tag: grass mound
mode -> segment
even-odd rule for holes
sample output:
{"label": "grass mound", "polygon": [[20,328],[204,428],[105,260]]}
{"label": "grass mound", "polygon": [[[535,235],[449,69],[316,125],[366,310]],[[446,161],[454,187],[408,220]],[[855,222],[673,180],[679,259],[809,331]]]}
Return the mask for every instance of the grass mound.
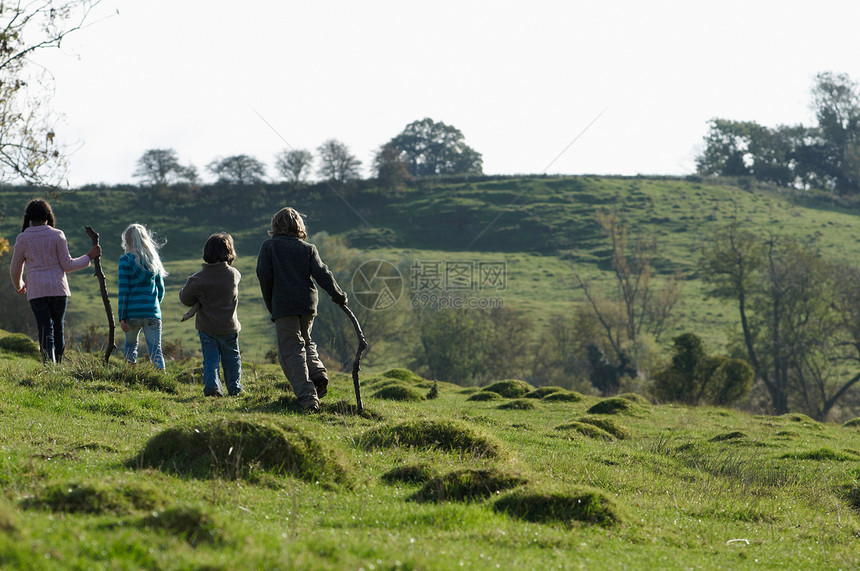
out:
{"label": "grass mound", "polygon": [[11,333],[0,338],[0,350],[27,356],[38,357],[40,353],[38,344],[24,334],[16,333]]}
{"label": "grass mound", "polygon": [[649,400],[645,397],[636,393],[629,392],[627,393],[622,393],[617,395],[617,398],[621,398],[629,400],[634,403],[643,405],[647,405],[651,404]]}
{"label": "grass mound", "polygon": [[625,426],[617,423],[611,419],[596,417],[586,416],[578,419],[578,422],[593,425],[607,432],[616,438],[621,440],[630,438],[632,435],[631,431]]}
{"label": "grass mound", "polygon": [[415,390],[411,388],[400,385],[389,385],[375,392],[372,397],[387,400],[412,402],[424,400],[424,396]]}
{"label": "grass mound", "polygon": [[163,372],[159,372],[145,363],[140,363],[136,366],[113,362],[106,364],[97,356],[89,355],[84,355],[66,360],[68,373],[75,379],[86,382],[107,383],[126,386],[132,388],[142,388],[172,394],[177,394],[177,382],[174,376]]}
{"label": "grass mound", "polygon": [[618,397],[614,397],[601,400],[586,411],[590,414],[631,414],[635,412],[635,405],[632,401]]}
{"label": "grass mound", "polygon": [[512,379],[495,382],[481,389],[484,391],[494,392],[506,398],[518,398],[522,397],[533,390],[532,386],[524,381],[520,380]]}
{"label": "grass mound", "polygon": [[616,502],[603,491],[587,487],[578,487],[569,491],[561,492],[515,491],[497,500],[493,506],[496,511],[518,519],[534,522],[547,522],[554,521],[571,522],[576,521],[605,526],[615,525],[624,521],[621,511]]}
{"label": "grass mound", "polygon": [[585,399],[583,395],[575,391],[558,391],[550,394],[541,399],[546,402],[579,402]]}
{"label": "grass mound", "polygon": [[541,399],[548,395],[565,390],[561,387],[555,386],[543,386],[545,387],[540,387],[524,395],[525,398]]}
{"label": "grass mound", "polygon": [[860,460],[860,454],[847,450],[837,451],[827,447],[823,447],[798,454],[792,453],[783,454],[782,459],[812,460],[817,461],[851,461],[855,462]]}
{"label": "grass mound", "polygon": [[515,399],[500,405],[497,408],[501,410],[533,410],[536,408],[536,404],[531,400],[519,399]]}
{"label": "grass mound", "polygon": [[473,469],[469,468],[456,471],[431,479],[409,499],[419,502],[441,502],[445,501],[462,502],[480,501],[497,493],[527,483],[524,479],[517,476],[506,474],[495,468],[481,469]]}
{"label": "grass mound", "polygon": [[395,379],[405,381],[423,381],[424,379],[408,369],[398,368],[393,368],[382,373],[382,377]]}
{"label": "grass mound", "polygon": [[17,517],[13,508],[4,502],[0,500],[0,533],[11,534],[17,531]]}
{"label": "grass mound", "polygon": [[253,479],[258,471],[281,475],[290,475],[306,481],[320,482],[324,485],[350,484],[349,473],[341,464],[332,450],[325,449],[311,437],[291,428],[287,429],[263,422],[227,418],[214,420],[202,425],[191,424],[167,429],[151,438],[139,455],[128,462],[129,467],[153,467],[195,478],[219,477],[229,479]]}
{"label": "grass mound", "polygon": [[734,431],[726,433],[720,434],[715,436],[708,441],[712,442],[720,442],[736,440],[746,439],[747,435],[740,431]]}
{"label": "grass mound", "polygon": [[844,427],[851,428],[855,428],[860,427],[860,417],[857,417],[852,419],[845,422],[842,426]]}
{"label": "grass mound", "polygon": [[557,426],[555,430],[562,431],[575,431],[588,437],[593,439],[614,440],[615,438],[612,434],[600,427],[588,423],[577,421],[575,421]]}
{"label": "grass mound", "polygon": [[500,401],[503,397],[497,393],[493,392],[485,391],[480,391],[469,396],[466,400],[469,401]]}
{"label": "grass mound", "polygon": [[76,513],[126,515],[139,511],[150,511],[165,504],[165,499],[161,491],[155,488],[131,483],[117,484],[113,482],[101,482],[97,483],[74,483],[54,484],[46,487],[37,493],[35,497],[26,501],[24,505],[30,509],[46,509],[58,513]]}
{"label": "grass mound", "polygon": [[426,482],[436,477],[437,473],[429,464],[412,464],[394,468],[382,475],[381,479],[388,484],[400,483],[416,484]]}
{"label": "grass mound", "polygon": [[502,445],[490,436],[479,432],[466,424],[455,421],[412,420],[393,426],[380,426],[369,429],[361,437],[360,442],[362,447],[366,449],[385,447],[402,446],[463,453],[476,457],[499,457],[503,455]]}
{"label": "grass mound", "polygon": [[198,507],[186,506],[180,506],[167,509],[160,512],[155,512],[141,520],[141,526],[150,528],[163,530],[174,536],[180,537],[194,547],[199,543],[220,544],[225,543],[226,537],[219,525],[217,525],[211,516]]}

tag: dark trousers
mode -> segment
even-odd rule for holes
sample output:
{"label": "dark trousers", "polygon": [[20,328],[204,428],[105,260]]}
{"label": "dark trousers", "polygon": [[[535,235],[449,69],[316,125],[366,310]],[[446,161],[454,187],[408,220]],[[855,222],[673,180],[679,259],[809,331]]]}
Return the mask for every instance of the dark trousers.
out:
{"label": "dark trousers", "polygon": [[58,363],[62,361],[65,346],[64,339],[64,319],[68,300],[67,296],[47,296],[30,300],[30,304],[37,321],[40,348],[42,355],[43,362],[54,362]]}

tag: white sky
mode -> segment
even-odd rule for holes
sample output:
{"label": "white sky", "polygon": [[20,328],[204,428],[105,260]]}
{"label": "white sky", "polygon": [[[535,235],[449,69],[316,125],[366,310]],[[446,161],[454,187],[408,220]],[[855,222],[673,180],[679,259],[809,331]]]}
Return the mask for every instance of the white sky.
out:
{"label": "white sky", "polygon": [[55,109],[66,117],[57,135],[80,146],[71,158],[70,184],[132,182],[137,159],[149,148],[174,148],[184,164],[193,163],[207,181],[206,164],[217,157],[247,153],[266,163],[274,177],[274,155],[287,146],[255,110],[293,147],[313,150],[330,137],[343,141],[362,162],[367,177],[374,152],[412,121],[427,117],[458,127],[471,147],[483,155],[485,174],[539,174],[603,111],[603,115],[545,172],[567,174],[689,174],[711,117],[753,121],[766,125],[812,123],[809,92],[815,72],[843,72],[860,82],[860,42],[857,31],[860,3],[855,0],[673,0],[520,0],[437,0],[422,3],[399,0],[206,0],[103,0],[92,19],[101,21],[67,39],[62,50],[39,58],[56,75]]}

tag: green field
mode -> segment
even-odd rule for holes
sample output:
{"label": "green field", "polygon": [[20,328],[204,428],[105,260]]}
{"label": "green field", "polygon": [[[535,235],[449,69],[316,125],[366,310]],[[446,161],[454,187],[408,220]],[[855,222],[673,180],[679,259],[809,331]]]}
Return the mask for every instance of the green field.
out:
{"label": "green field", "polygon": [[435,385],[402,369],[362,377],[365,413],[356,415],[351,378],[336,374],[319,415],[302,415],[275,365],[245,367],[246,398],[205,399],[194,363],[170,363],[167,375],[114,363],[105,368],[95,358],[72,353],[61,369],[45,369],[36,361],[34,346],[0,332],[0,419],[4,419],[0,440],[0,566],[6,569],[656,569],[852,569],[860,566],[860,485],[860,418],[842,425],[816,422],[803,415],[755,416],[733,410],[650,404],[640,397],[602,399],[556,389],[532,389],[511,381],[481,392],[445,383]]}
{"label": "green field", "polygon": [[[169,273],[167,297],[163,305],[165,338],[193,350],[198,344],[192,323],[178,323],[183,311],[177,295],[187,276],[199,268],[201,247],[209,233],[225,230],[235,235],[239,258],[235,264],[243,276],[240,291],[241,343],[246,360],[260,360],[274,343],[273,330],[261,300],[254,273],[255,258],[272,214],[283,205],[294,205],[306,214],[312,240],[323,233],[345,238],[363,259],[385,259],[406,267],[417,261],[503,262],[508,272],[504,290],[491,295],[502,298],[505,306],[525,310],[537,325],[535,336],[552,315],[572,315],[583,294],[574,287],[573,272],[607,283],[609,246],[596,219],[597,210],[613,210],[630,225],[631,236],[656,236],[659,250],[653,266],[665,276],[681,271],[684,277],[679,322],[673,334],[691,330],[706,340],[714,352],[722,349],[736,325],[736,315],[729,304],[708,299],[697,272],[701,249],[716,231],[737,218],[756,231],[783,234],[813,242],[825,257],[852,262],[860,258],[856,212],[794,196],[781,189],[757,188],[747,180],[739,186],[703,180],[660,178],[586,176],[582,177],[485,177],[422,182],[391,195],[368,185],[335,189],[322,184],[301,189],[279,184],[252,188],[204,187],[199,194],[187,199],[170,191],[154,192],[133,187],[79,189],[52,199],[60,228],[66,232],[73,254],[83,253],[89,246],[82,226],[89,224],[102,234],[105,267],[114,293],[116,262],[121,254],[119,235],[129,222],[142,221],[167,240],[162,254]],[[95,280],[86,270],[70,275],[73,294],[69,315],[72,339],[79,338],[89,324],[106,324]],[[7,214],[0,227],[3,236],[12,241],[20,228],[20,214],[33,191],[6,187],[0,191],[0,209]],[[405,364],[409,347],[367,356],[372,371]],[[409,275],[404,275],[404,294],[398,303],[407,308],[416,292],[409,290]],[[339,277],[353,301],[352,274],[341,272]]]}

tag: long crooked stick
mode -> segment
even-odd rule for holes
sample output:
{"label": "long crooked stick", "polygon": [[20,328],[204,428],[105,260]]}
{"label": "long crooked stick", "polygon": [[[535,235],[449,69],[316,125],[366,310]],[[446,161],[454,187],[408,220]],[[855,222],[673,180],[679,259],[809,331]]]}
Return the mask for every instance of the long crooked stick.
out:
{"label": "long crooked stick", "polygon": [[[115,331],[116,327],[110,301],[106,287],[105,275],[102,268],[99,256],[95,258],[94,263],[95,270],[94,274],[97,278],[99,282],[100,290],[108,320],[109,334],[105,355],[105,363],[109,363],[108,362],[112,353],[116,348],[115,337]],[[94,231],[90,226],[85,226],[86,232],[91,239],[94,247],[99,245],[99,234]]]}
{"label": "long crooked stick", "polygon": [[352,375],[356,397],[358,414],[363,413],[363,406],[361,396],[359,377],[360,366],[360,362],[363,352],[367,349],[368,345],[365,338],[359,323],[352,311],[345,305],[340,305],[340,307],[347,315],[350,319],[355,329],[358,339],[358,347],[352,369]]}

